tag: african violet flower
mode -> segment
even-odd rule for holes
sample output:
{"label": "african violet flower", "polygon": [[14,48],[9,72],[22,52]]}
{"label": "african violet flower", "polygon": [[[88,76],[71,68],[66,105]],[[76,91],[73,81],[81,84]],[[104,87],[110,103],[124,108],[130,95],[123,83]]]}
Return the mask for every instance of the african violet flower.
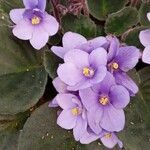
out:
{"label": "african violet flower", "polygon": [[[145,48],[143,52],[142,57],[143,62],[150,64],[150,29],[146,29],[146,30],[141,31],[139,35],[139,37],[140,41]],[[150,22],[150,13],[149,14],[148,12],[147,17]]]}
{"label": "african violet flower", "polygon": [[64,64],[60,65],[57,71],[57,73],[59,77],[62,81],[68,85],[69,85],[68,89],[70,90],[74,90],[83,89],[91,86],[94,84],[98,83],[103,80],[105,76],[107,71],[106,67],[107,59],[107,53],[104,48],[98,48],[94,50],[89,54],[87,52],[76,49],[70,51],[65,54],[64,59]]}
{"label": "african violet flower", "polygon": [[116,85],[115,80],[111,73],[108,72],[106,76],[102,82],[93,86],[93,87],[81,90],[79,92],[80,97],[83,104],[87,110],[88,111],[87,114],[88,122],[91,129],[97,134],[101,133],[102,129],[102,128],[108,131],[117,131],[117,132],[123,129],[124,127],[125,121],[125,117],[124,113],[123,108],[125,108],[129,102],[130,98],[129,96],[129,92],[124,87],[120,85]]}
{"label": "african violet flower", "polygon": [[59,26],[59,25],[55,18],[47,13],[46,11],[45,13],[46,1],[47,0],[23,0],[23,2],[25,6],[25,8],[18,9],[14,9],[10,11],[10,17],[12,21],[16,24],[13,30],[13,34],[18,38],[24,40],[30,40],[31,45],[36,49],[40,49],[45,46],[48,41],[49,37],[57,33]]}
{"label": "african violet flower", "polygon": [[138,62],[140,57],[140,50],[133,46],[121,46],[117,38],[115,37],[108,37],[108,38],[110,41],[110,46],[108,50],[108,70],[113,74],[115,78],[117,83],[122,85],[127,88],[132,96],[133,96],[138,92],[138,88],[136,84],[134,82],[126,73],[130,70],[134,68]]}
{"label": "african violet flower", "polygon": [[93,50],[100,47],[104,47],[105,48],[108,43],[107,39],[105,37],[101,36],[88,41],[87,40],[86,38],[81,35],[77,33],[70,32],[66,32],[63,37],[62,41],[63,45],[63,47],[59,46],[52,46],[51,50],[58,56],[61,58],[64,58],[64,55],[69,51],[73,49],[79,49],[85,51],[89,53]]}
{"label": "african violet flower", "polygon": [[81,102],[80,101],[79,97],[75,96],[77,95],[69,94],[69,93],[67,94],[59,94],[56,96],[56,100],[59,106],[63,109],[59,116],[58,115],[57,124],[60,126],[65,129],[73,129],[73,134],[75,138],[75,140],[79,141],[82,135],[86,130],[87,128],[87,124],[86,111],[84,107],[83,107]]}

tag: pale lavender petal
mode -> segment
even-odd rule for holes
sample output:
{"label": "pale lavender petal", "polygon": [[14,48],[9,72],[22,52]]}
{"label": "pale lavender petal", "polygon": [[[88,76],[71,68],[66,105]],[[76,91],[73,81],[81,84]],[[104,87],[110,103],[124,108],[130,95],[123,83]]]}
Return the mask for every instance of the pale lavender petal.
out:
{"label": "pale lavender petal", "polygon": [[26,9],[32,9],[37,7],[38,5],[38,1],[40,0],[23,0],[24,6],[25,4]]}
{"label": "pale lavender petal", "polygon": [[89,60],[91,65],[95,67],[99,67],[101,65],[106,65],[107,63],[107,53],[105,49],[101,47],[102,48],[98,48],[94,50],[90,53]]}
{"label": "pale lavender petal", "polygon": [[150,45],[146,47],[143,52],[142,57],[142,61],[145,63],[150,64]]}
{"label": "pale lavender petal", "polygon": [[44,30],[42,26],[36,26],[38,27],[34,27],[34,31],[31,39],[30,40],[31,45],[36,49],[39,50],[45,46],[48,41],[49,37],[48,33]]}
{"label": "pale lavender petal", "polygon": [[146,46],[145,47],[150,45],[150,29],[146,29],[146,30],[141,31],[139,35],[140,42],[144,45],[142,46]]}
{"label": "pale lavender petal", "polygon": [[78,70],[74,64],[70,63],[65,63],[61,65],[60,65],[57,71],[57,73],[59,77],[64,83],[69,85],[72,86],[76,85],[79,81],[81,81],[83,77],[79,70]]}
{"label": "pale lavender petal", "polygon": [[72,115],[70,108],[69,110],[63,110],[60,114],[57,119],[57,124],[61,127],[65,129],[72,129],[76,126],[77,116]]}
{"label": "pale lavender petal", "polygon": [[45,10],[46,6],[46,0],[38,0],[38,8],[43,11]]}
{"label": "pale lavender petal", "polygon": [[25,20],[21,20],[14,28],[13,30],[13,34],[18,38],[24,40],[28,40],[32,38],[32,36],[34,29],[30,22]]}
{"label": "pale lavender petal", "polygon": [[107,68],[105,67],[106,66],[100,65],[95,72],[94,76],[92,76],[94,77],[90,79],[90,83],[92,84],[95,84],[101,82],[105,77],[107,73]]}
{"label": "pale lavender petal", "polygon": [[76,65],[76,67],[81,69],[81,71],[84,67],[88,67],[89,65],[89,54],[86,52],[76,49],[72,50],[65,54],[64,58],[64,62],[70,62]]}
{"label": "pale lavender petal", "polygon": [[58,56],[63,59],[65,54],[69,51],[67,48],[65,48],[58,46],[52,46],[51,48],[52,52]]}
{"label": "pale lavender petal", "polygon": [[101,82],[98,84],[93,85],[92,90],[97,93],[99,93],[101,91],[103,93],[108,94],[108,92],[109,92],[111,87],[116,84],[115,81],[115,79],[111,73],[107,72],[106,76],[105,77],[102,82]]}
{"label": "pale lavender petal", "polygon": [[123,130],[125,123],[125,115],[123,110],[122,109],[118,109],[114,108],[110,103],[109,106],[106,107],[102,110],[104,111],[103,114],[102,119],[100,124],[102,128],[108,131],[118,131],[116,132]]}
{"label": "pale lavender petal", "polygon": [[67,87],[67,86],[62,80],[61,81],[59,77],[57,77],[52,81],[54,82],[52,82],[54,86],[58,93],[67,93],[68,92]]}
{"label": "pale lavender petal", "polygon": [[78,99],[77,98],[75,95],[71,94],[67,93],[69,94],[58,94],[57,93],[56,100],[59,106],[63,109],[70,109],[76,107],[78,106],[74,103],[73,102],[72,100],[74,99]]}
{"label": "pale lavender petal", "polygon": [[57,21],[54,17],[46,13],[42,24],[41,25],[49,35],[50,36],[51,36],[55,35],[58,31],[59,27],[59,23]]}
{"label": "pale lavender petal", "polygon": [[48,107],[49,106],[50,107],[54,107],[54,108],[59,106],[57,102],[56,97],[49,103]]}
{"label": "pale lavender petal", "polygon": [[117,83],[121,85],[122,85],[127,88],[131,96],[134,96],[138,91],[139,90],[138,87],[134,81],[125,73],[115,73],[114,75]]}
{"label": "pale lavender petal", "polygon": [[87,127],[87,120],[85,120],[80,116],[78,116],[77,119],[76,125],[73,129],[73,134],[76,141],[79,141],[80,139],[86,131]]}
{"label": "pale lavender petal", "polygon": [[119,52],[115,59],[115,60],[119,65],[119,67],[121,70],[126,72],[129,71],[129,70],[134,68],[138,62],[140,57],[140,53],[139,49],[135,48],[137,47],[131,46],[127,46],[119,48]]}
{"label": "pale lavender petal", "polygon": [[91,88],[87,88],[87,89],[80,90],[79,93],[79,94],[81,98],[81,100],[83,104],[88,111],[90,111],[92,105],[93,109],[95,106],[97,109],[98,102],[99,94],[94,93]]}
{"label": "pale lavender petal", "polygon": [[101,133],[102,129],[100,125],[100,122],[102,118],[103,114],[103,108],[99,106],[99,108],[97,105],[97,108],[92,106],[91,104],[91,108],[87,115],[88,119],[88,122],[90,127],[93,131],[94,133],[99,134]]}
{"label": "pale lavender petal", "polygon": [[64,49],[65,48],[67,48],[71,49],[76,48],[76,46],[83,44],[87,42],[86,38],[81,35],[77,33],[72,32],[69,32],[65,33],[62,40],[63,44]]}
{"label": "pale lavender petal", "polygon": [[10,19],[16,24],[18,24],[23,18],[23,14],[25,11],[25,9],[14,9],[10,11],[9,16],[10,14]]}
{"label": "pale lavender petal", "polygon": [[130,100],[130,96],[128,91],[127,90],[127,89],[120,85],[114,85],[116,86],[112,86],[110,90],[110,94],[109,96],[111,100],[111,104],[116,108],[118,109],[119,108],[125,108],[128,104]]}
{"label": "pale lavender petal", "polygon": [[[105,133],[104,136],[101,138],[101,140],[104,145],[109,148],[113,148],[115,145],[118,144],[118,137],[114,133],[108,133],[108,134],[111,134],[111,137],[108,138],[108,137],[105,137]],[[106,133],[107,134],[107,133]]]}

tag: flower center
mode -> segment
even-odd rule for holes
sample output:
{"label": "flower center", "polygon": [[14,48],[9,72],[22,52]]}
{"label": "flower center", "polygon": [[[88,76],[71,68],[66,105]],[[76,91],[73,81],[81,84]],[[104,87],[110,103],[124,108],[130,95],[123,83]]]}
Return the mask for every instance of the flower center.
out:
{"label": "flower center", "polygon": [[112,62],[112,68],[116,70],[120,67],[119,66],[118,63],[114,62],[113,64]]}
{"label": "flower center", "polygon": [[82,112],[78,109],[80,108],[75,108],[71,109],[71,111],[72,115],[76,116],[80,114]]}
{"label": "flower center", "polygon": [[83,70],[83,75],[87,77],[92,77],[94,74],[94,70],[93,69],[88,67],[84,67]]}
{"label": "flower center", "polygon": [[110,133],[106,133],[104,136],[105,138],[110,139],[112,136],[112,134]]}
{"label": "flower center", "polygon": [[41,18],[36,16],[34,16],[31,20],[32,25],[36,25],[40,23],[41,22]]}
{"label": "flower center", "polygon": [[104,96],[99,99],[100,104],[104,105],[104,106],[108,104],[109,102],[109,101],[108,97]]}

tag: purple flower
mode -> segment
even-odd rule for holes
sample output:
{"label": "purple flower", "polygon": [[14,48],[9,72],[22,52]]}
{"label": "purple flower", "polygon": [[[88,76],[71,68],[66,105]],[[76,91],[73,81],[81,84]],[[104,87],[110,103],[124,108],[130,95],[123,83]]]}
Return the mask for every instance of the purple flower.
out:
{"label": "purple flower", "polygon": [[113,74],[115,78],[117,83],[122,85],[127,88],[132,96],[136,94],[138,92],[138,88],[136,84],[132,80],[126,73],[130,70],[134,68],[138,62],[140,57],[140,54],[139,49],[133,46],[120,46],[119,41],[118,41],[115,36],[114,38],[112,38],[109,49],[108,50],[108,70]]}
{"label": "purple flower", "polygon": [[[146,30],[141,31],[139,35],[139,37],[140,41],[145,48],[142,55],[142,61],[146,63],[150,64],[150,29],[146,29]],[[147,13],[147,17],[150,22],[150,13]]]}
{"label": "purple flower", "polygon": [[77,33],[69,32],[68,32],[64,34],[63,39],[62,38],[63,47],[57,46],[52,46],[51,50],[58,56],[62,58],[64,58],[64,55],[69,51],[73,49],[79,49],[85,51],[89,53],[93,50],[95,49],[103,46],[105,49],[105,47],[108,43],[107,39],[105,37],[101,36],[88,41],[87,42],[86,38],[81,35]]}
{"label": "purple flower", "polygon": [[91,86],[94,84],[98,83],[103,80],[105,76],[107,71],[106,67],[107,59],[107,53],[104,48],[98,48],[94,50],[89,54],[87,52],[76,49],[70,51],[65,54],[64,59],[65,64],[60,65],[57,71],[57,73],[59,77],[64,83],[68,85],[68,89],[74,91],[75,91],[79,89],[83,89]]}
{"label": "purple flower", "polygon": [[40,49],[45,46],[48,41],[49,37],[57,33],[59,26],[59,25],[55,18],[47,13],[46,11],[45,13],[46,1],[47,0],[23,0],[25,7],[25,8],[18,9],[14,9],[10,11],[10,17],[12,21],[16,24],[13,30],[13,34],[18,38],[24,40],[30,40],[31,45],[36,49]]}
{"label": "purple flower", "polygon": [[76,96],[72,94],[67,93],[69,94],[59,94],[56,96],[56,100],[59,106],[63,109],[59,116],[58,115],[57,124],[60,126],[65,129],[73,129],[73,134],[75,138],[76,141],[79,141],[82,135],[86,130],[87,128],[87,124],[86,111],[82,105],[81,101],[80,101],[79,97]]}
{"label": "purple flower", "polygon": [[81,100],[88,112],[87,111],[88,122],[91,129],[97,134],[101,133],[102,129],[102,128],[108,131],[115,131],[117,132],[123,129],[124,127],[125,121],[125,117],[124,113],[123,108],[125,108],[129,102],[130,98],[129,96],[129,92],[124,87],[120,85],[116,85],[115,80],[111,73],[108,72],[106,76],[103,81],[99,84],[95,85],[91,88],[84,89],[79,91],[79,94],[81,98]]}

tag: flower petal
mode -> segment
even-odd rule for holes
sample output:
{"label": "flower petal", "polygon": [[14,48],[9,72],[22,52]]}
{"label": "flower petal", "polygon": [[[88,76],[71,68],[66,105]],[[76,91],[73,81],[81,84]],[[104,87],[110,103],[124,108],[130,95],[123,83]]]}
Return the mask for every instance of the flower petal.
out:
{"label": "flower petal", "polygon": [[87,88],[87,89],[80,90],[79,93],[79,94],[81,98],[81,100],[86,109],[89,111],[91,110],[91,105],[94,109],[95,106],[97,108],[98,103],[98,99],[99,95],[93,92],[91,88]]}
{"label": "flower petal", "polygon": [[67,87],[67,85],[63,82],[61,81],[59,77],[57,77],[52,81],[54,82],[52,82],[54,86],[58,93],[67,93],[68,92]]}
{"label": "flower petal", "polygon": [[87,42],[86,38],[81,35],[77,33],[72,32],[68,32],[66,33],[65,33],[62,40],[63,42],[63,47],[66,48],[73,49],[77,47],[79,45],[83,44]]}
{"label": "flower petal", "polygon": [[59,26],[59,24],[56,19],[52,16],[46,13],[43,21],[42,25],[45,30],[49,35],[49,36],[53,36],[54,35],[58,32]]}
{"label": "flower petal", "polygon": [[144,45],[143,46],[147,47],[146,46],[150,45],[150,29],[146,29],[146,30],[141,31],[139,35],[140,42]]}
{"label": "flower petal", "polygon": [[114,85],[116,86],[112,86],[110,90],[110,94],[109,96],[111,100],[111,104],[116,108],[125,108],[128,104],[130,100],[130,96],[128,91],[127,90],[127,89],[120,85]]}
{"label": "flower petal", "polygon": [[79,141],[80,139],[86,131],[87,127],[87,120],[85,120],[80,116],[78,116],[77,119],[76,125],[73,129],[73,134],[76,141]]}
{"label": "flower petal", "polygon": [[99,106],[100,107],[95,108],[97,107],[92,107],[90,111],[89,111],[87,115],[88,119],[88,122],[91,129],[92,129],[94,133],[99,134],[101,133],[102,129],[100,125],[100,123],[103,113],[103,108]]}
{"label": "flower petal", "polygon": [[23,18],[23,14],[25,11],[25,9],[14,9],[10,11],[9,16],[10,14],[10,19],[16,24],[18,24]]}
{"label": "flower petal", "polygon": [[24,6],[25,4],[26,9],[31,9],[36,8],[37,5],[38,7],[38,1],[40,0],[23,0]]}
{"label": "flower petal", "polygon": [[65,63],[61,65],[58,67],[57,73],[59,77],[64,83],[69,85],[72,86],[76,85],[79,81],[81,81],[83,77],[82,76],[82,75],[75,65],[71,63]]}
{"label": "flower petal", "polygon": [[150,64],[150,45],[148,46],[144,49],[142,57],[142,61],[145,63]]}
{"label": "flower petal", "polygon": [[77,97],[75,95],[71,94],[67,93],[69,94],[57,94],[56,99],[57,102],[59,106],[63,109],[70,109],[76,107],[78,106],[74,103],[73,104],[73,99],[77,99]]}
{"label": "flower petal", "polygon": [[38,0],[38,8],[43,11],[45,10],[46,6],[46,0]]}
{"label": "flower petal", "polygon": [[114,108],[111,104],[109,106],[104,108],[103,111],[104,111],[103,114],[102,119],[100,124],[102,128],[108,131],[117,131],[117,132],[122,130],[124,128],[125,122],[125,115],[123,110],[122,109],[118,109]]}
{"label": "flower petal", "polygon": [[49,106],[50,107],[54,107],[54,108],[59,106],[57,102],[56,97],[49,103],[48,107]]}
{"label": "flower petal", "polygon": [[21,20],[14,28],[13,30],[13,34],[18,38],[24,40],[28,40],[32,38],[32,36],[34,29],[32,25],[31,26],[30,22],[23,20]]}
{"label": "flower petal", "polygon": [[115,59],[115,60],[119,65],[119,67],[121,70],[126,72],[129,71],[129,70],[134,68],[138,62],[140,57],[140,53],[139,49],[135,48],[137,47],[131,46],[127,46],[119,48],[119,50],[118,54]]}
{"label": "flower petal", "polygon": [[48,41],[49,37],[48,33],[44,30],[42,26],[38,26],[34,28],[34,30],[32,38],[30,40],[31,45],[36,49],[39,50],[45,46]]}
{"label": "flower petal", "polygon": [[101,65],[106,65],[107,63],[107,53],[105,49],[101,47],[102,48],[98,48],[94,50],[90,53],[89,59],[90,61],[90,65],[94,66],[95,67],[99,67]]}
{"label": "flower petal", "polygon": [[122,85],[127,88],[131,96],[134,96],[138,91],[139,90],[138,87],[134,81],[125,73],[118,73],[120,72],[114,74],[114,75],[117,83],[121,85]]}
{"label": "flower petal", "polygon": [[70,62],[74,64],[75,64],[76,67],[82,69],[85,67],[88,67],[89,65],[89,54],[83,51],[77,49],[73,49],[75,50],[72,50],[67,53],[66,54],[64,57],[64,62]]}
{"label": "flower petal", "polygon": [[61,127],[65,129],[72,129],[76,126],[77,116],[72,115],[71,110],[69,109],[67,110],[63,110],[60,114],[57,119],[57,124]]}

